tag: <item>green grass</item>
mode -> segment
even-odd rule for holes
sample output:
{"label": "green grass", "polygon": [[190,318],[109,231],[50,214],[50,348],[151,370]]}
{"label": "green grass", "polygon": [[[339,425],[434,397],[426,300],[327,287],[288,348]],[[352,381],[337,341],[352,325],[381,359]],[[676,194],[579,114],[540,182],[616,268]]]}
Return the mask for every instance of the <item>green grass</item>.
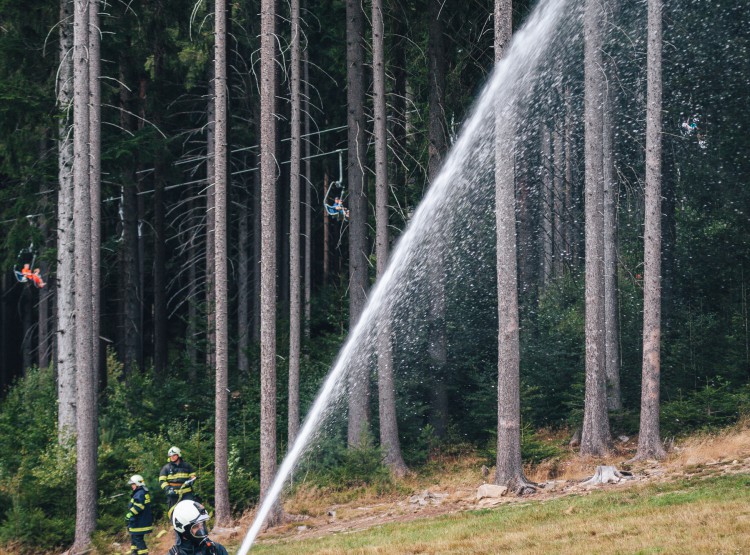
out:
{"label": "green grass", "polygon": [[252,553],[294,554],[313,553],[337,554],[450,553],[462,554],[483,553],[576,554],[587,553],[638,554],[719,554],[750,553],[750,476],[741,474],[700,479],[687,479],[661,484],[595,491],[589,494],[569,496],[542,502],[531,499],[527,502],[504,505],[499,508],[459,513],[437,518],[383,525],[358,532],[331,534],[319,538],[302,540],[286,539],[273,543],[261,542],[253,548]]}

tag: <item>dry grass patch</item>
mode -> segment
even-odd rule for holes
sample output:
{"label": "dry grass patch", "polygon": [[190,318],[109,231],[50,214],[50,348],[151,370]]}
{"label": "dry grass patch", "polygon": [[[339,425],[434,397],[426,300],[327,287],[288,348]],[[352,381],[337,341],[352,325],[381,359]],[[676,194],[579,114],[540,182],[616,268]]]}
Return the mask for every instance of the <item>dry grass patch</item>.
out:
{"label": "dry grass patch", "polygon": [[668,459],[666,466],[671,469],[697,467],[724,462],[740,461],[750,458],[750,419],[744,419],[736,425],[720,432],[708,433],[696,435],[682,441],[675,451],[675,454]]}

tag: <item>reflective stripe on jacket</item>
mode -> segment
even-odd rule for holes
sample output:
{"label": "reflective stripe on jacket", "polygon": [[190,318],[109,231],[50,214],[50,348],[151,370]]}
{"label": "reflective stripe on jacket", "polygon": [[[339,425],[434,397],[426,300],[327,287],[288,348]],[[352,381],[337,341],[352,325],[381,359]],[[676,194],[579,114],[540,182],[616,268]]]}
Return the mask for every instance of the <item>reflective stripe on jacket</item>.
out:
{"label": "reflective stripe on jacket", "polygon": [[153,529],[153,517],[151,509],[151,500],[147,488],[140,486],[133,491],[128,509],[131,516],[128,523],[128,531],[131,533],[150,533]]}
{"label": "reflective stripe on jacket", "polygon": [[[163,466],[160,472],[159,480],[162,490],[166,490],[170,486],[178,490],[182,487],[183,483],[196,474],[191,465],[186,462],[180,457],[176,463],[170,462]],[[181,489],[182,493],[187,493],[192,491],[192,485]]]}

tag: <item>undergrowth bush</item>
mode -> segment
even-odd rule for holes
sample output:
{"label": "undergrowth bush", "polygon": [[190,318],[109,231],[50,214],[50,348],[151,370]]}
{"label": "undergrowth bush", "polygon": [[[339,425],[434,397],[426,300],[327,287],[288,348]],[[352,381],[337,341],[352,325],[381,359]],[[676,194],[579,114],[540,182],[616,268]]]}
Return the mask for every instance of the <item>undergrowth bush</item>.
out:
{"label": "undergrowth bush", "polygon": [[[100,396],[99,421],[97,530],[99,535],[124,533],[124,519],[131,493],[127,480],[134,473],[142,474],[152,497],[152,507],[156,520],[165,522],[166,498],[159,485],[158,476],[161,468],[167,461],[166,453],[171,445],[178,445],[198,476],[195,489],[197,495],[210,511],[214,498],[214,473],[213,396],[206,402],[205,388],[195,384],[171,387],[180,381],[178,376],[167,378],[157,387],[147,375],[134,372],[125,379],[120,365],[111,352],[108,357],[108,382]],[[67,547],[73,541],[76,507],[76,461],[74,444],[60,445],[57,437],[56,388],[54,372],[50,369],[30,369],[25,376],[17,381],[0,404],[0,545],[13,545],[16,551],[30,554]],[[259,489],[256,469],[250,467],[238,448],[243,439],[230,434],[229,481],[230,498],[236,511],[247,509],[257,501]]]}
{"label": "undergrowth bush", "polygon": [[[521,450],[522,462],[525,464],[537,464],[545,460],[561,456],[564,453],[560,446],[543,440],[530,425],[526,424],[521,427]],[[496,464],[497,445],[497,430],[488,431],[492,437],[487,443],[486,448],[480,452],[490,466]]]}
{"label": "undergrowth bush", "polygon": [[734,386],[728,381],[718,378],[709,383],[702,389],[681,395],[676,399],[667,402],[662,405],[660,423],[663,436],[678,436],[700,430],[712,430],[732,424],[738,421],[743,415],[750,414],[750,385],[746,384],[739,387]]}

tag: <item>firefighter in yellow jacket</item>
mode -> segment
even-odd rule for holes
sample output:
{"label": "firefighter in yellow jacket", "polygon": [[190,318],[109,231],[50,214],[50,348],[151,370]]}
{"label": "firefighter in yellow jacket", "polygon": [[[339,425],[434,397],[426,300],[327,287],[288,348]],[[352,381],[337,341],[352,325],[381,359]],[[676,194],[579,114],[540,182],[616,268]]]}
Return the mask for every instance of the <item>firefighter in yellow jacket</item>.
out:
{"label": "firefighter in yellow jacket", "polygon": [[172,509],[180,500],[195,500],[192,485],[196,478],[196,475],[191,465],[182,459],[181,455],[181,451],[177,446],[172,446],[168,451],[168,456],[169,462],[162,467],[159,477],[160,486],[167,496],[168,504],[168,515],[171,519]]}

